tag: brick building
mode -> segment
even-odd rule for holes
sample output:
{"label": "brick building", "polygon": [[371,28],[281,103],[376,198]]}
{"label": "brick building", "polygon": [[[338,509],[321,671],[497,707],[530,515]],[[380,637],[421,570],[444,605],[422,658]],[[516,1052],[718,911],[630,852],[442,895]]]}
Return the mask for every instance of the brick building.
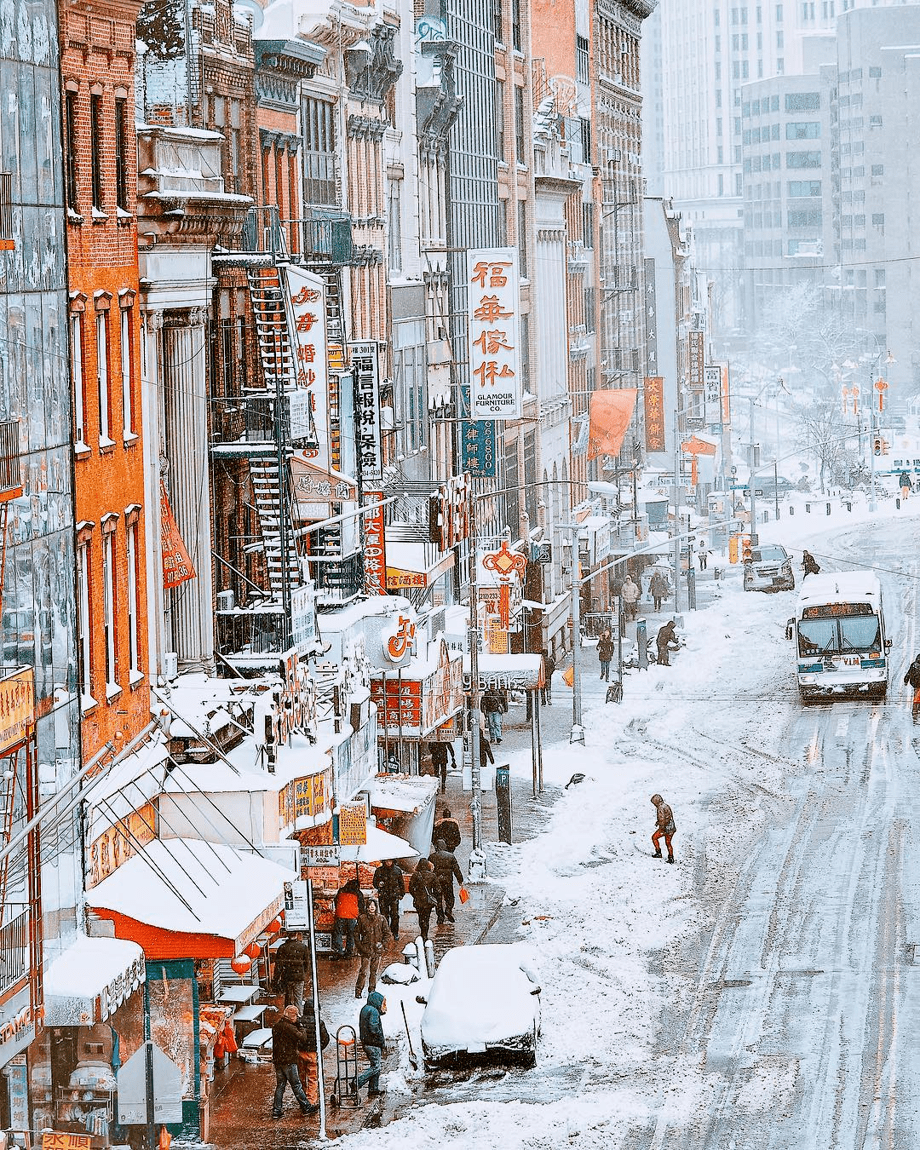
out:
{"label": "brick building", "polygon": [[82,755],[87,763],[108,743],[118,752],[150,722],[146,616],[144,457],[141,429],[136,202],[137,173],[134,104],[135,25],[139,5],[132,0],[114,0],[105,4],[70,3],[60,6],[60,28],[67,222],[70,356],[74,419],[75,492],[77,528],[78,658],[82,704]]}

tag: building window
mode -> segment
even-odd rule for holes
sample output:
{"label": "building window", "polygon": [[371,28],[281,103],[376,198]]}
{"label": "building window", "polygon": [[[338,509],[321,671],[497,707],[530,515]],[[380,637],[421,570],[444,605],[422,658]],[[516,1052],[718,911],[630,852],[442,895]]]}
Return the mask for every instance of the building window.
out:
{"label": "building window", "polygon": [[496,151],[499,162],[506,162],[505,150],[506,146],[505,133],[505,82],[501,80],[496,80],[496,110],[495,114],[496,132]]}
{"label": "building window", "polygon": [[822,191],[822,182],[819,180],[807,180],[803,181],[788,181],[788,195],[793,198],[800,197],[811,197],[820,196]]}
{"label": "building window", "polygon": [[127,524],[126,535],[127,582],[127,605],[129,648],[129,673],[131,680],[141,676],[139,649],[139,626],[140,620],[138,586],[138,567],[137,522]]}
{"label": "building window", "polygon": [[521,278],[528,278],[527,218],[527,200],[518,200],[517,243],[519,258],[519,273]]}
{"label": "building window", "polygon": [[116,601],[115,592],[115,536],[114,529],[103,535],[103,557],[102,564],[103,586],[103,626],[106,693],[111,694],[118,689],[117,680],[115,614]]}
{"label": "building window", "polygon": [[96,339],[97,383],[99,410],[99,446],[110,446],[113,442],[110,435],[111,427],[108,350],[108,312],[101,312],[96,314]]}
{"label": "building window", "polygon": [[309,98],[304,102],[304,199],[307,204],[336,204],[337,198],[335,156],[335,135],[333,105],[327,101]]}
{"label": "building window", "polygon": [[75,447],[79,450],[87,447],[86,425],[86,414],[83,349],[83,314],[79,312],[70,314],[70,347],[73,387],[74,429]]}
{"label": "building window", "polygon": [[135,437],[134,423],[133,336],[133,308],[122,308],[120,315],[120,348],[122,387],[123,436],[126,440]]}
{"label": "building window", "polygon": [[594,233],[595,211],[595,206],[593,202],[582,203],[582,237],[585,248],[589,249],[593,249],[595,245]]}
{"label": "building window", "polygon": [[589,164],[592,162],[591,120],[587,118],[580,119],[582,154],[584,163]]}
{"label": "building window", "polygon": [[514,50],[518,52],[522,51],[521,5],[521,0],[512,0],[512,45]]}
{"label": "building window", "polygon": [[591,333],[596,331],[596,287],[584,288],[584,300],[585,322],[586,332]]}
{"label": "building window", "polygon": [[102,150],[103,146],[102,129],[102,95],[93,93],[90,98],[91,159],[92,205],[94,212],[102,212],[104,199],[103,190]]}
{"label": "building window", "polygon": [[787,93],[785,96],[785,111],[788,113],[806,111],[818,111],[820,108],[820,93],[816,92],[805,92],[801,93]]}
{"label": "building window", "polygon": [[65,94],[64,114],[65,118],[65,170],[67,201],[69,209],[74,213],[78,213],[79,197],[78,193],[77,170],[77,91],[68,89]]}
{"label": "building window", "polygon": [[126,115],[126,100],[122,98],[115,98],[115,165],[116,203],[118,208],[125,212],[129,212],[128,173],[127,155],[128,141],[128,131]]}
{"label": "building window", "polygon": [[821,165],[821,153],[817,151],[803,151],[799,152],[786,152],[786,167],[790,169],[803,168],[819,168]]}
{"label": "building window", "polygon": [[587,38],[576,34],[576,77],[578,81],[585,83],[589,83],[589,46]]}
{"label": "building window", "polygon": [[525,125],[524,90],[522,86],[516,86],[514,90],[516,158],[517,163],[523,166],[526,164],[525,139]]}
{"label": "building window", "polygon": [[493,32],[495,39],[498,44],[504,44],[504,34],[502,8],[502,0],[494,0],[493,7]]}
{"label": "building window", "polygon": [[402,268],[401,207],[401,180],[391,180],[388,184],[388,246],[389,264],[391,272],[400,272]]}
{"label": "building window", "polygon": [[92,658],[90,600],[90,563],[88,542],[77,548],[78,601],[77,624],[77,633],[79,657],[79,669],[83,707],[92,703]]}
{"label": "building window", "polygon": [[820,138],[820,123],[816,122],[788,122],[785,128],[785,138],[788,140],[815,139]]}
{"label": "building window", "polygon": [[820,207],[815,209],[789,210],[787,214],[788,222],[788,227],[820,226],[822,222],[822,213]]}

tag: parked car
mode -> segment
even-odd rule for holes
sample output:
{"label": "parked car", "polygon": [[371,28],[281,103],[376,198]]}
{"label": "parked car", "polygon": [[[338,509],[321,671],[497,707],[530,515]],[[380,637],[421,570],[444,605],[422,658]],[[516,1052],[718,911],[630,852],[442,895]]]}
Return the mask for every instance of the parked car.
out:
{"label": "parked car", "polygon": [[794,589],[795,585],[791,556],[780,544],[766,544],[752,548],[750,561],[744,563],[743,587],[745,591],[751,590],[774,591]]}
{"label": "parked car", "polygon": [[781,499],[786,498],[790,492],[796,490],[796,485],[786,477],[782,476],[775,477],[768,476],[756,479],[753,483],[757,491],[763,493],[758,497],[772,499],[777,495]]}
{"label": "parked car", "polygon": [[477,1057],[496,1054],[529,1067],[535,1066],[537,1041],[540,1030],[540,988],[526,949],[517,945],[472,945],[452,948],[442,958],[426,996],[419,995],[416,1000],[426,1004],[421,1023],[421,1040],[426,1069],[447,1065],[461,1065]]}

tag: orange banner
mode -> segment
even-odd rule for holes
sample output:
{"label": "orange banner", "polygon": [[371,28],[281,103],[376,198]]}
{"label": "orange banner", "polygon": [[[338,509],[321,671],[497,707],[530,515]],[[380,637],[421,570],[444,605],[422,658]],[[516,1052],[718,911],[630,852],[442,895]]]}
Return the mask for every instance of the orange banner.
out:
{"label": "orange banner", "polygon": [[645,376],[644,383],[645,444],[647,452],[660,452],[666,450],[664,413],[663,406],[663,377],[651,377]]}
{"label": "orange banner", "polygon": [[19,671],[0,681],[0,753],[21,742],[26,735],[29,727],[34,721],[34,671],[30,668]]}
{"label": "orange banner", "polygon": [[601,455],[616,456],[619,452],[636,404],[638,392],[634,387],[625,389],[595,391],[590,397],[589,438],[587,457],[590,460]]}
{"label": "orange banner", "polygon": [[171,589],[197,576],[180,534],[166,494],[165,486],[161,481],[161,537],[163,580],[164,589]]}

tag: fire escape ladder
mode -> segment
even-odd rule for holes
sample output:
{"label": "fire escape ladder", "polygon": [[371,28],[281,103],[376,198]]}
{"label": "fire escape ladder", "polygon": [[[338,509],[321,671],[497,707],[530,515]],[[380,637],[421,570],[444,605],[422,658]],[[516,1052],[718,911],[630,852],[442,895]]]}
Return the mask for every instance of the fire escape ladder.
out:
{"label": "fire escape ladder", "polygon": [[[0,824],[3,828],[0,832],[0,846],[5,847],[11,842],[15,813],[15,795],[20,751],[0,761],[2,772],[0,779]],[[6,901],[9,855],[5,855],[0,862],[0,908],[6,905]]]}

